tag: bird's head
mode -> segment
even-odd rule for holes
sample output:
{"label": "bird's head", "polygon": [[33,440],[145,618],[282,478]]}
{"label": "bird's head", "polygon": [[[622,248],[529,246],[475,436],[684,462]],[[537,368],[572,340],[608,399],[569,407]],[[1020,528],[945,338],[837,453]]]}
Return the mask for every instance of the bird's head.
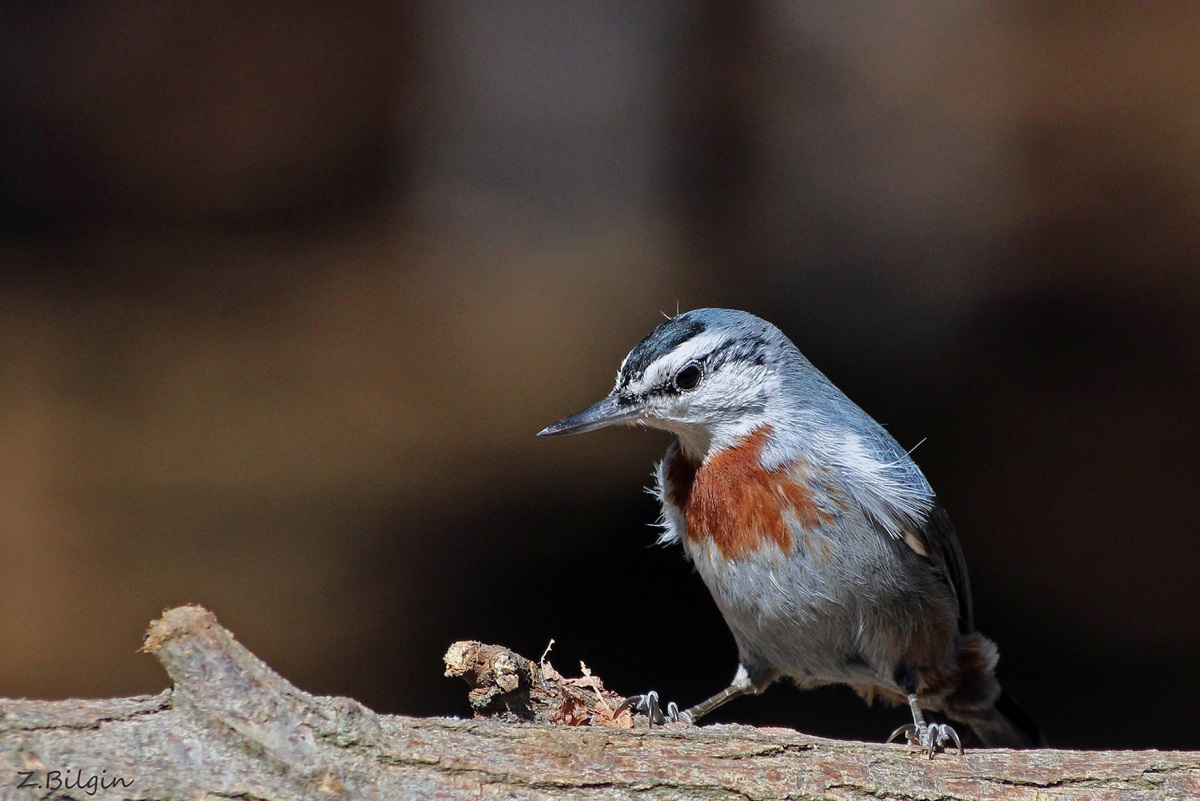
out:
{"label": "bird's head", "polygon": [[728,446],[762,425],[773,424],[772,414],[778,414],[783,374],[807,363],[791,343],[775,326],[746,312],[722,309],[698,309],[667,319],[629,352],[618,371],[615,387],[605,399],[540,431],[540,437],[580,433],[616,424],[640,424],[676,433],[686,454],[697,459]]}

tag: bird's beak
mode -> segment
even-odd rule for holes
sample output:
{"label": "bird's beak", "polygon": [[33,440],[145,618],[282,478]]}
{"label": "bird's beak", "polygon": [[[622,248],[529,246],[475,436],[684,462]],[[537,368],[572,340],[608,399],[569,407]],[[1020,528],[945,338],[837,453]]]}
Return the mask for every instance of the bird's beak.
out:
{"label": "bird's beak", "polygon": [[550,436],[574,434],[586,432],[612,425],[637,420],[643,416],[643,410],[640,404],[622,405],[614,393],[601,401],[581,411],[571,415],[547,427],[538,433],[538,436]]}

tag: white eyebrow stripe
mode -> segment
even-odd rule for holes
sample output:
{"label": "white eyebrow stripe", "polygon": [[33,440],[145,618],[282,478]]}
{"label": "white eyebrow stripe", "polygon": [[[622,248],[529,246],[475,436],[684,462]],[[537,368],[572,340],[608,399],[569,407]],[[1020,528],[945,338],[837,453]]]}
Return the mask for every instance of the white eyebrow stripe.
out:
{"label": "white eyebrow stripe", "polygon": [[677,358],[680,366],[692,360],[708,354],[729,339],[728,333],[720,331],[709,331],[699,334],[682,344],[672,352],[671,357]]}
{"label": "white eyebrow stripe", "polygon": [[629,387],[636,392],[643,392],[662,382],[665,375],[671,374],[691,361],[696,360],[710,352],[728,339],[728,333],[718,331],[716,332],[703,332],[681,344],[677,348],[654,361],[647,369],[642,377]]}

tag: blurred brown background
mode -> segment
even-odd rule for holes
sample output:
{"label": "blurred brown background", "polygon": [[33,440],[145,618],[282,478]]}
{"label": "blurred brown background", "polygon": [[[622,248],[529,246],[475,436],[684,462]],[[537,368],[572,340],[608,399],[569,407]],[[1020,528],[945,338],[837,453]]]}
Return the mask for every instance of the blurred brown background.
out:
{"label": "blurred brown background", "polygon": [[[1193,3],[867,2],[844,4],[693,2],[356,3],[99,0],[80,3],[7,2],[0,16],[0,696],[92,696],[154,692],[166,683],[154,660],[134,654],[146,623],[167,605],[202,602],[274,667],[308,690],[353,695],[383,712],[466,715],[465,686],[441,676],[440,654],[456,638],[501,642],[536,657],[553,637],[556,665],[572,671],[580,659],[625,694],[651,688],[687,704],[723,686],[734,668],[735,648],[708,596],[676,551],[653,548],[654,501],[640,490],[666,441],[653,433],[616,431],[558,441],[536,441],[538,428],[603,396],[625,351],[676,307],[744,307],[778,323],[822,369],[915,452],[959,527],[973,574],[981,627],[1002,644],[1001,678],[1059,746],[1200,746],[1197,496],[1200,480],[1200,7]],[[825,735],[882,739],[904,715],[865,707],[841,688],[805,694],[783,687],[723,709],[719,719],[786,725]]]}

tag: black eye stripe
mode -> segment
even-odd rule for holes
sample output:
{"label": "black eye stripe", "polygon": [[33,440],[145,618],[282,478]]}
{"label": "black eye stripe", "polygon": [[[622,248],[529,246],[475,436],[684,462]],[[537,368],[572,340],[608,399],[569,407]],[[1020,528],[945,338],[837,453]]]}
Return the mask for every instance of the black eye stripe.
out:
{"label": "black eye stripe", "polygon": [[[677,395],[695,388],[706,376],[720,372],[731,362],[739,362],[749,366],[762,367],[767,362],[765,351],[770,347],[768,342],[761,334],[753,333],[725,338],[706,352],[697,355],[673,375],[658,376],[654,386],[647,386],[639,392],[643,396]],[[628,394],[632,385],[644,379],[646,371],[657,361],[709,329],[704,322],[689,319],[684,315],[664,323],[635,347],[626,358],[619,373],[617,387],[619,391]],[[680,385],[677,378],[692,364],[698,365],[700,373],[695,384],[688,375]]]}

